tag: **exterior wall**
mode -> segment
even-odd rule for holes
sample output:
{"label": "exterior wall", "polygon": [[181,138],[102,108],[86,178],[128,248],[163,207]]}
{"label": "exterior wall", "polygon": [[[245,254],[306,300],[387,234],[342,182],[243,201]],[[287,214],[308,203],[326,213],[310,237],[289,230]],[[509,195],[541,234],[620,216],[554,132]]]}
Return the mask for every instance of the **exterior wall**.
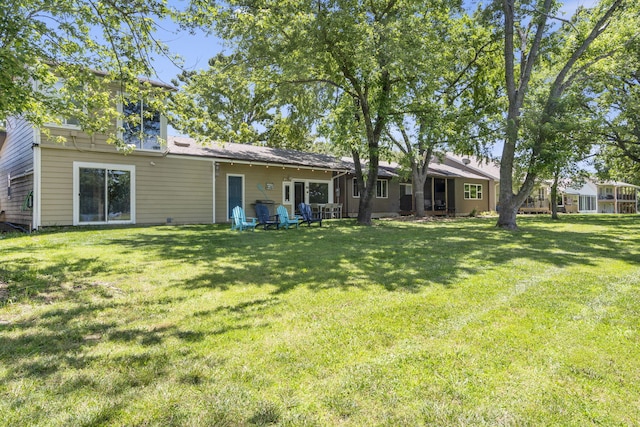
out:
{"label": "exterior wall", "polygon": [[[455,198],[456,216],[467,216],[475,209],[477,213],[481,212],[495,210],[495,186],[493,182],[485,180],[465,178],[455,178]],[[482,185],[483,194],[481,200],[466,200],[464,197],[464,184],[469,184]]]}
{"label": "exterior wall", "polygon": [[[25,201],[33,189],[33,151],[32,146],[35,142],[35,131],[29,123],[23,120],[14,118],[7,121],[7,132],[6,139],[0,150],[0,212],[5,211],[0,216],[0,221],[3,221],[31,226],[33,220],[32,209],[26,206]],[[9,176],[11,176],[11,182],[9,183]],[[9,193],[9,184],[11,188]]]}
{"label": "exterior wall", "polygon": [[274,202],[274,209],[279,205],[284,205],[292,215],[295,210],[294,203],[294,187],[290,189],[291,198],[289,202],[284,201],[284,183],[288,183],[314,181],[327,181],[329,185],[329,203],[334,202],[334,190],[333,175],[330,171],[308,169],[293,167],[268,167],[259,164],[251,165],[235,162],[219,162],[216,168],[215,201],[215,222],[220,223],[229,222],[229,217],[227,180],[228,176],[243,176],[243,208],[247,216],[255,216],[255,201],[260,200],[270,200]]}
{"label": "exterior wall", "polygon": [[[387,181],[388,198],[377,198],[374,193],[373,199],[372,218],[391,216],[397,216],[400,210],[400,183],[397,179],[379,178]],[[353,197],[353,180],[355,176],[351,174],[347,174],[344,178],[344,188],[343,186],[344,197],[343,216],[350,217],[357,217],[359,209],[360,197]]]}
{"label": "exterior wall", "polygon": [[42,197],[42,226],[70,225],[74,223],[73,212],[73,184],[74,162],[87,162],[120,165],[130,165],[135,167],[135,224],[184,223],[211,223],[213,219],[213,162],[209,160],[198,160],[134,153],[125,155],[112,151],[82,151],[61,146],[48,146],[42,148]]}

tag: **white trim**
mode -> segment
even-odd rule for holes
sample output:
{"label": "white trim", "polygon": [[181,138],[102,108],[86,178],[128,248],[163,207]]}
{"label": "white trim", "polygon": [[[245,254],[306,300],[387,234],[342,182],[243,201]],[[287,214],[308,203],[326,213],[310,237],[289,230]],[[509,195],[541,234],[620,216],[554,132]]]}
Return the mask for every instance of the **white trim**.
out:
{"label": "white trim", "polygon": [[225,181],[226,201],[226,221],[228,221],[231,216],[231,212],[229,210],[229,177],[242,177],[242,209],[246,212],[245,206],[246,200],[245,193],[246,181],[245,174],[241,174],[227,173]]}
{"label": "white trim", "polygon": [[293,193],[292,194],[293,199],[292,204],[295,204],[295,182],[300,182],[304,183],[304,203],[309,204],[309,184],[312,183],[328,184],[328,199],[327,203],[334,203],[334,196],[333,191],[334,187],[334,183],[333,179],[326,180],[312,179],[314,178],[308,179],[309,178],[302,179],[292,178],[291,180]]}
{"label": "white trim", "polygon": [[[295,202],[295,188],[293,182],[294,181],[283,181],[282,184],[282,204],[292,206]],[[289,198],[287,201],[286,196],[286,191],[287,187],[289,190]]]}
{"label": "white trim", "polygon": [[[166,153],[168,149],[168,119],[163,114],[159,113],[160,127],[160,133],[157,138],[160,139],[159,144],[160,148],[156,149],[134,147],[136,152],[147,153]],[[120,91],[118,91],[118,100],[116,108],[119,114],[117,121],[117,138],[124,142],[124,105],[123,100],[128,99],[127,94]],[[139,101],[143,112],[146,104],[145,99],[140,98]],[[142,124],[145,123],[143,119]]]}
{"label": "white trim", "polygon": [[[358,193],[356,196],[356,188],[359,192],[359,190],[356,177],[353,177],[352,180],[352,184],[351,193],[352,191],[351,197],[355,199],[359,199],[360,198],[360,194]],[[354,185],[355,183],[355,187]]]}
{"label": "white trim", "polygon": [[[381,199],[388,199],[389,191],[389,181],[386,179],[377,179],[376,182],[376,198]],[[383,186],[384,188],[384,192],[385,194],[381,196],[378,195],[378,182],[382,182],[385,184],[381,186],[381,191]]]}
{"label": "white trim", "polygon": [[[84,225],[128,224],[136,224],[136,165],[130,165],[86,162],[74,161],[73,164],[73,226]],[[131,172],[130,183],[130,220],[112,220],[84,222],[80,222],[79,207],[80,188],[79,185],[79,172],[80,168],[86,168],[112,170],[122,170]]]}
{"label": "white trim", "polygon": [[34,134],[33,157],[33,198],[32,221],[32,229],[38,229],[41,225],[42,214],[41,203],[42,174],[41,173],[41,151],[40,144],[41,142],[40,129],[33,127]]}
{"label": "white trim", "polygon": [[[483,184],[471,183],[464,183],[463,181],[463,200],[483,200],[484,198],[484,188]],[[476,188],[476,196],[475,198],[471,197],[471,186],[477,187]],[[465,186],[470,186],[469,189],[468,194],[469,192],[469,197],[465,196],[467,192]],[[477,197],[478,193],[479,192],[481,197]],[[480,190],[481,191],[478,191],[478,186]]]}
{"label": "white trim", "polygon": [[[284,163],[257,161],[251,161],[225,158],[215,158],[218,162],[232,165],[237,164],[241,165],[260,166],[280,168],[286,168],[298,170],[325,171],[323,172],[344,172],[344,169],[339,169],[327,168],[319,166],[307,166]],[[196,154],[181,154],[171,153],[170,156],[178,156],[182,158],[189,157],[203,157],[202,155]],[[211,157],[204,157],[204,159],[209,158],[213,158]]]}
{"label": "white trim", "polygon": [[212,223],[216,224],[216,170],[216,160],[212,161]]}
{"label": "white trim", "polygon": [[[79,124],[70,124],[65,122],[69,120],[69,117],[58,116],[62,123],[48,122],[44,124],[47,127],[62,129],[73,130],[83,130]],[[59,78],[57,82],[53,85],[52,89],[54,89],[58,93],[65,83],[63,79]],[[86,114],[87,110],[86,106],[82,106],[82,109]]]}

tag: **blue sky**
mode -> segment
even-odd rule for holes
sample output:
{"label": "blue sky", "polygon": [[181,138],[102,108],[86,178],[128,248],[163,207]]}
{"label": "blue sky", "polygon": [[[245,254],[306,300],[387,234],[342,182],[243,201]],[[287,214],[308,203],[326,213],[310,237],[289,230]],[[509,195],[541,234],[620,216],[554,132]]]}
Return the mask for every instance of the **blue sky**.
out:
{"label": "blue sky", "polygon": [[[187,31],[181,31],[176,24],[170,21],[166,21],[161,24],[162,30],[158,32],[157,38],[166,44],[172,52],[180,55],[183,59],[183,68],[188,70],[206,69],[209,59],[225,49],[223,42],[213,35],[208,35],[203,31],[198,31],[192,34]],[[169,83],[182,70],[165,57],[157,57],[153,63],[157,74],[156,78],[165,83]],[[593,6],[598,0],[567,0],[562,8],[564,18],[569,18],[579,6]],[[181,8],[185,2],[180,0],[171,0],[170,4]],[[495,145],[492,155],[497,156],[501,154],[499,144]],[[180,134],[170,126],[169,133],[174,136]],[[466,0],[476,4],[482,0]]]}
{"label": "blue sky", "polygon": [[[167,44],[172,52],[180,54],[184,60],[184,68],[188,70],[194,70],[206,68],[208,60],[224,49],[222,42],[214,36],[208,35],[201,31],[191,35],[188,31],[180,31],[175,23],[169,22],[165,22],[160,25],[164,29],[156,35],[161,41]],[[168,58],[160,57],[153,62],[159,79],[168,84],[180,71]],[[565,13],[563,17],[567,18],[580,6],[593,6],[598,0],[567,0],[562,9]],[[177,7],[181,7],[187,2],[179,0],[171,0],[169,3]],[[470,0],[475,4],[479,0]]]}

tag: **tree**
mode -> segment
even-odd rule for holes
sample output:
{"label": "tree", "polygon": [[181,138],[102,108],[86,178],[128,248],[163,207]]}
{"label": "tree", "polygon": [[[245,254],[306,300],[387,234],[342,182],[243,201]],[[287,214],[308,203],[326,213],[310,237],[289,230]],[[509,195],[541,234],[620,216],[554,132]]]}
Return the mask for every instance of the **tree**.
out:
{"label": "tree", "polygon": [[152,75],[151,56],[156,53],[166,54],[166,48],[154,38],[157,20],[168,15],[170,11],[162,0],[29,0],[25,1],[5,0],[0,5],[0,121],[19,114],[36,125],[59,120],[59,116],[74,117],[89,131],[106,131],[117,113],[113,98],[113,84],[132,96],[152,87],[147,84],[140,84],[139,75]]}
{"label": "tree", "polygon": [[379,160],[384,147],[383,133],[391,118],[396,101],[407,89],[407,84],[424,71],[428,56],[436,53],[430,42],[437,39],[451,13],[455,12],[455,2],[428,3],[408,0],[383,0],[373,1],[351,0],[317,0],[312,2],[296,1],[257,0],[245,2],[233,0],[209,9],[200,2],[192,6],[190,22],[194,26],[208,21],[222,38],[231,41],[236,51],[262,73],[263,81],[276,88],[285,99],[294,98],[293,93],[304,92],[313,96],[301,96],[314,101],[305,105],[294,104],[299,112],[312,119],[318,131],[333,144],[350,152],[353,158],[360,193],[358,224],[371,225],[372,201],[375,194]]}
{"label": "tree", "polygon": [[[508,229],[517,229],[516,216],[519,207],[531,191],[539,175],[553,138],[548,125],[556,114],[561,96],[574,82],[578,75],[583,74],[598,58],[589,57],[589,47],[606,30],[613,17],[629,2],[624,0],[603,1],[594,9],[579,9],[570,21],[562,20],[562,25],[554,25],[550,23],[558,8],[553,0],[529,1],[501,0],[501,11],[495,15],[504,18],[503,27],[505,71],[505,92],[508,99],[500,173],[500,213],[497,226]],[[531,144],[525,151],[526,176],[515,192],[513,176],[515,156],[522,140],[521,112],[528,98],[531,79],[539,70],[541,60],[554,49],[564,48],[566,56],[556,64],[554,73],[549,75],[549,89],[544,99],[536,132],[531,139]]]}
{"label": "tree", "polygon": [[387,137],[403,155],[402,161],[411,170],[416,216],[421,217],[425,215],[424,187],[426,182],[429,163],[436,152],[453,151],[469,154],[484,155],[488,145],[496,136],[492,125],[495,121],[495,115],[499,109],[499,95],[497,91],[497,74],[493,65],[498,59],[495,41],[488,28],[478,25],[477,21],[466,15],[448,17],[448,22],[438,38],[430,43],[439,47],[427,58],[423,72],[410,81],[404,94],[398,98],[386,132]]}
{"label": "tree", "polygon": [[278,97],[278,88],[260,78],[260,70],[256,70],[249,61],[237,53],[231,56],[227,56],[221,53],[209,60],[209,68],[198,71],[185,71],[172,83],[182,88],[171,96],[172,123],[174,127],[186,133],[215,141],[223,141],[307,150],[312,146],[312,138],[308,131],[311,125],[297,111],[295,106]]}
{"label": "tree", "polygon": [[[576,183],[584,180],[586,174],[583,168],[584,162],[590,157],[595,142],[593,138],[593,124],[583,107],[587,99],[582,86],[575,85],[569,88],[558,100],[553,114],[544,121],[542,117],[549,90],[548,80],[542,72],[532,88],[530,100],[527,104],[527,110],[522,116],[523,137],[520,151],[525,152],[539,142],[540,127],[544,125],[545,139],[545,149],[541,151],[537,166],[538,180],[548,180],[552,181],[550,197],[552,219],[558,219],[558,191],[560,184]],[[516,156],[517,160],[524,160],[523,164],[518,165],[519,170],[526,170],[531,166],[525,162],[529,159],[526,155]]]}
{"label": "tree", "polygon": [[[637,35],[623,45],[599,67],[591,72],[584,89],[592,98],[590,102],[584,103],[584,108],[592,119],[594,128],[593,137],[601,143],[599,155],[599,169],[603,177],[640,184],[640,39]],[[626,29],[632,28],[636,30],[638,26],[624,25]]]}

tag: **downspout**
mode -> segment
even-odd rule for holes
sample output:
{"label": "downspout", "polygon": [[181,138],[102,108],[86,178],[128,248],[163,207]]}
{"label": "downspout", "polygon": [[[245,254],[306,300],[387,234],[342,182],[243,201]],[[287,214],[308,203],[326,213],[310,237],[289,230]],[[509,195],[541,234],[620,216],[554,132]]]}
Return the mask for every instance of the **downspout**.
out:
{"label": "downspout", "polygon": [[[336,180],[336,179],[346,175],[348,172],[345,171],[345,172],[338,173],[338,174],[332,177],[332,180]],[[335,183],[334,185],[334,194],[335,192]],[[341,188],[341,197],[343,192]],[[338,188],[340,188],[339,183],[338,184]],[[345,200],[346,202],[346,198],[345,196]],[[334,202],[335,204],[335,201]]]}
{"label": "downspout", "polygon": [[[344,197],[344,204],[343,209],[342,211],[344,216],[348,210],[348,205],[347,203],[348,199],[346,190],[347,184],[345,179],[344,184],[344,189],[341,188],[341,197]],[[332,180],[348,175],[348,171],[343,171],[345,172],[341,172],[336,175],[332,177]],[[335,194],[335,189],[334,192]]]}
{"label": "downspout", "polygon": [[41,149],[40,145],[41,141],[41,137],[39,128],[34,128],[34,142],[32,146],[33,154],[33,199],[32,222],[32,230],[37,230],[41,225]]}

